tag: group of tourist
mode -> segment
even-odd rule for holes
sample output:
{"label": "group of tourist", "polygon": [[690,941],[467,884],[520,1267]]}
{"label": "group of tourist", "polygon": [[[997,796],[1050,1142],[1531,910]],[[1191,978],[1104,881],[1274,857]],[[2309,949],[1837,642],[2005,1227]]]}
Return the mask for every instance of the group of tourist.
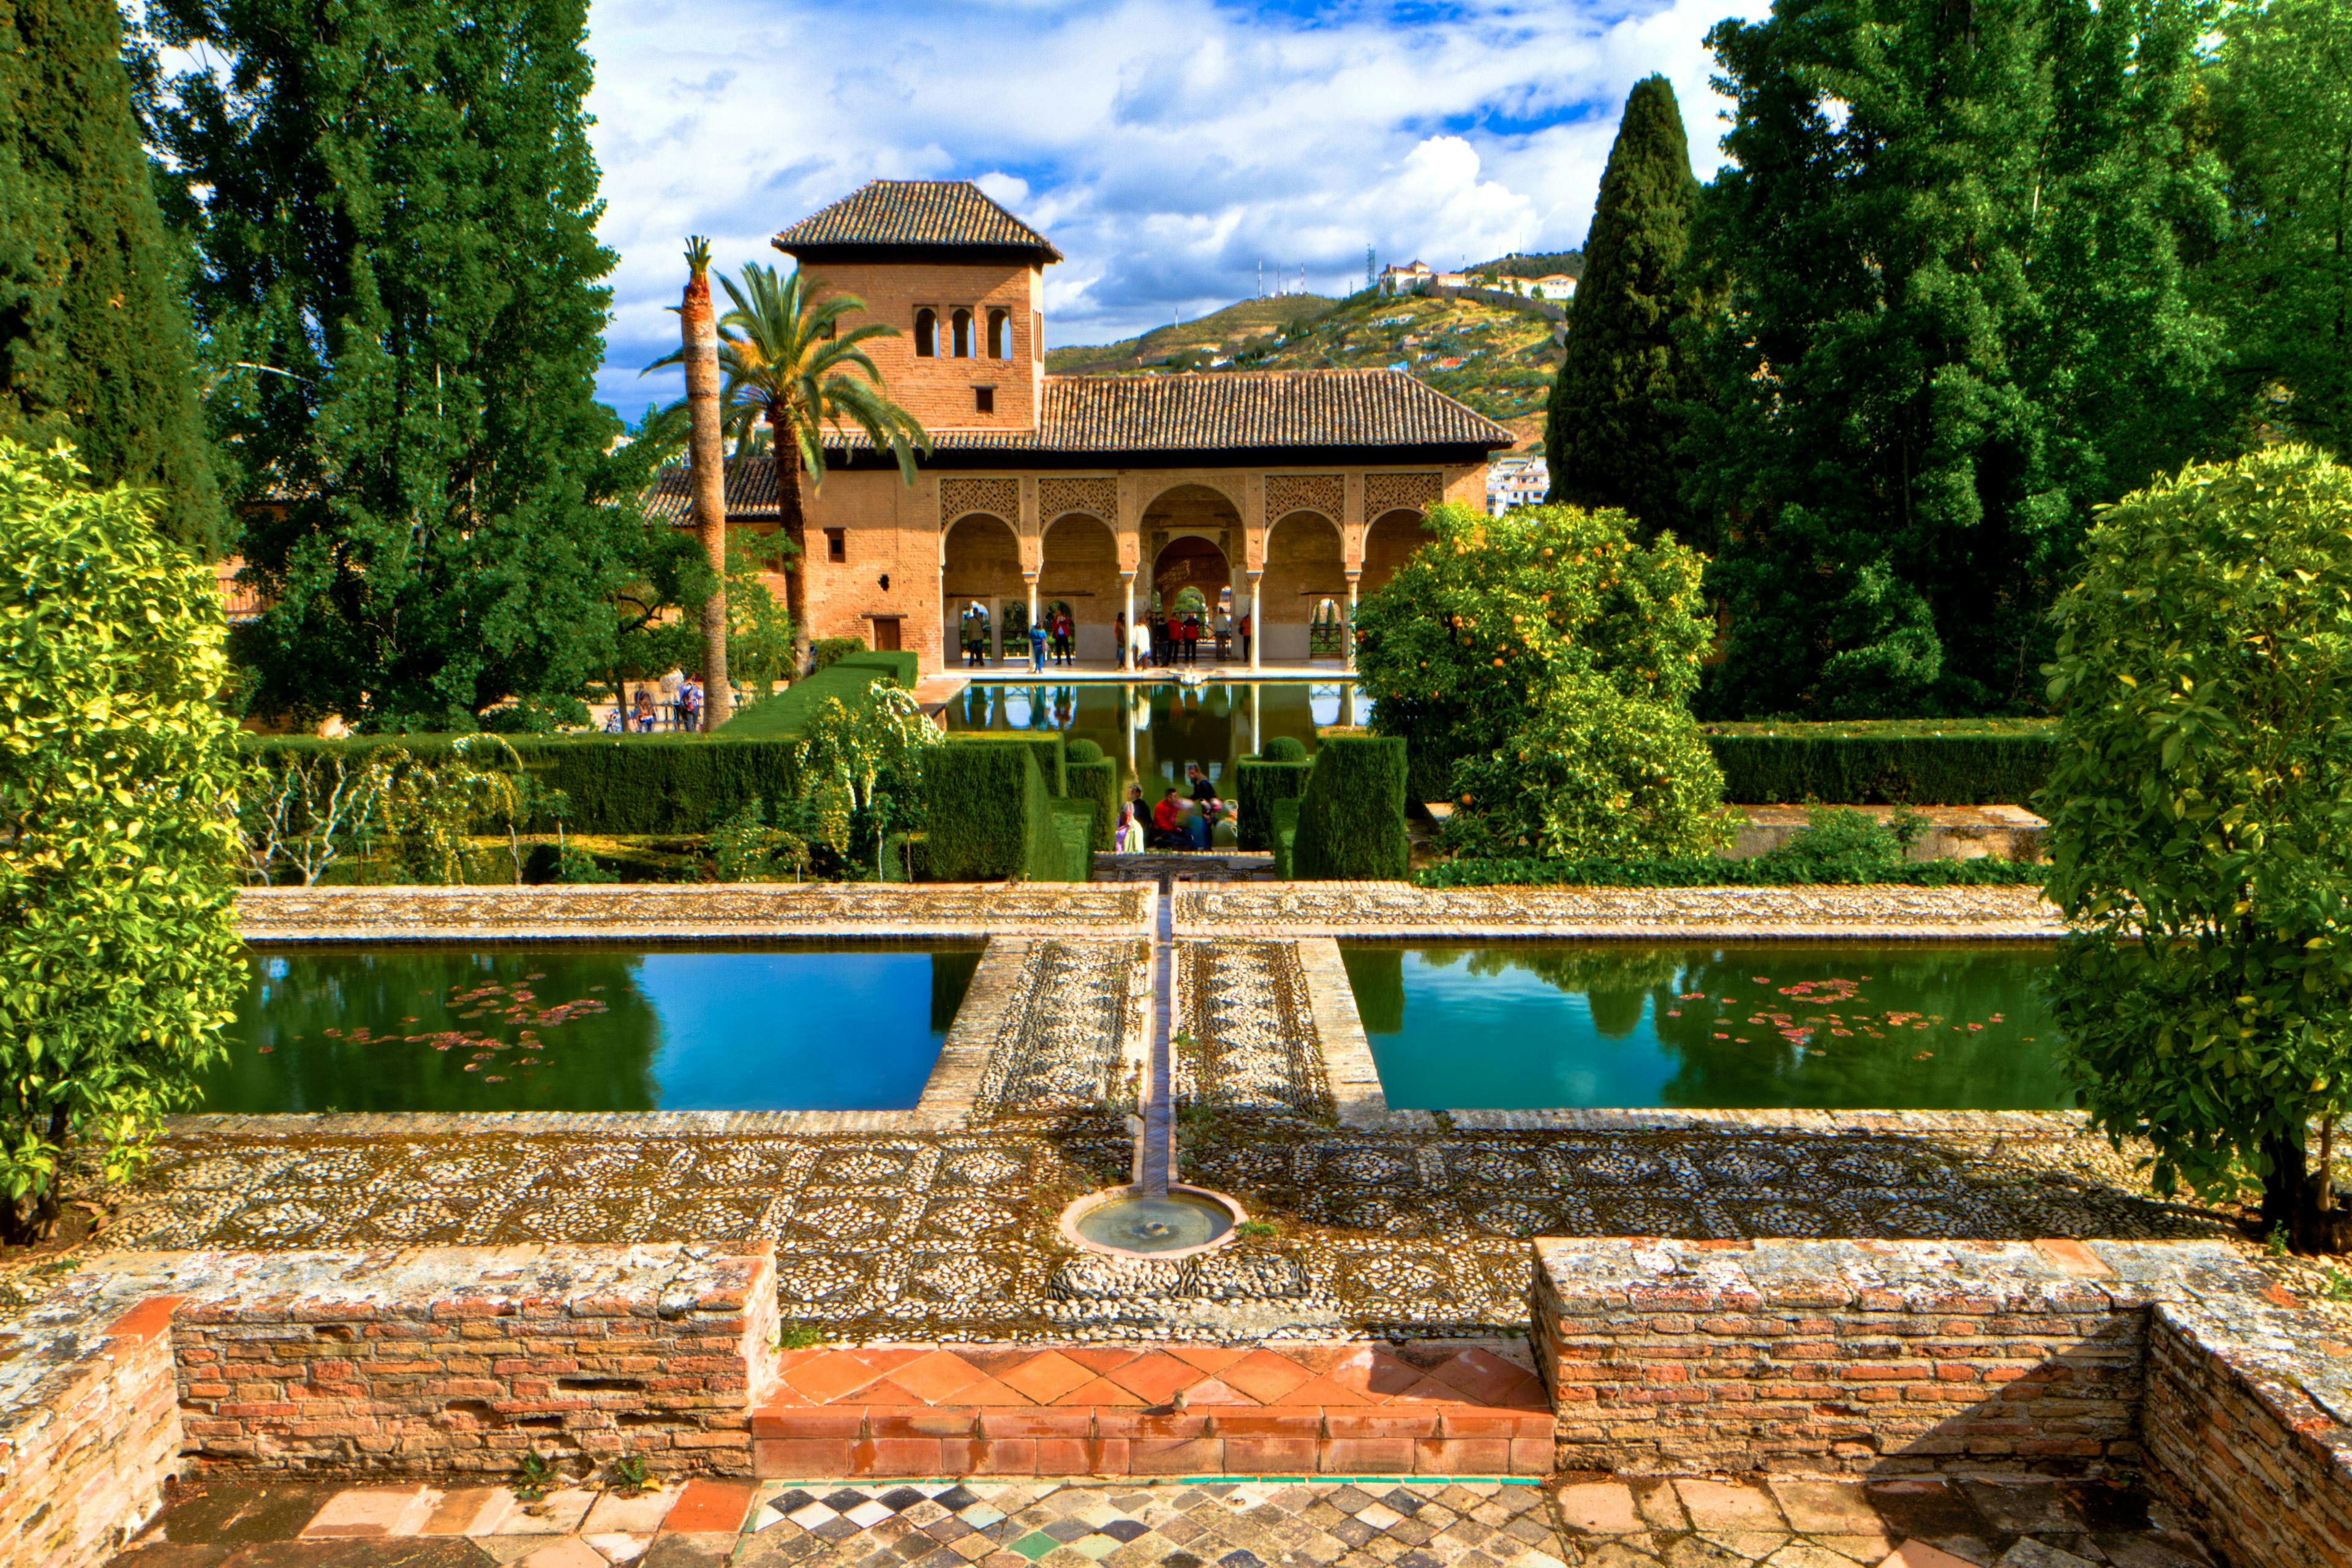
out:
{"label": "group of tourist", "polygon": [[1049,658],[1056,664],[1066,667],[1075,663],[1075,625],[1067,612],[1056,610],[1032,625],[1029,631],[1033,671],[1044,671]]}
{"label": "group of tourist", "polygon": [[632,702],[625,692],[617,694],[604,726],[606,733],[651,733],[662,728],[691,732],[699,729],[705,700],[705,690],[699,676],[675,668],[655,683],[639,684]]}
{"label": "group of tourist", "polygon": [[1186,764],[1189,792],[1171,785],[1156,805],[1147,805],[1140,784],[1129,784],[1114,831],[1114,850],[1127,854],[1150,849],[1205,851],[1214,847],[1234,847],[1238,840],[1237,807],[1219,797],[1214,783],[1194,764]]}
{"label": "group of tourist", "polygon": [[1204,615],[1190,612],[1169,615],[1148,612],[1130,632],[1123,613],[1115,618],[1116,640],[1122,667],[1137,668],[1197,664],[1200,643],[1213,637],[1213,656],[1221,661],[1228,656],[1238,635],[1242,658],[1249,658],[1251,629],[1247,613],[1236,621],[1221,609],[1212,628]]}

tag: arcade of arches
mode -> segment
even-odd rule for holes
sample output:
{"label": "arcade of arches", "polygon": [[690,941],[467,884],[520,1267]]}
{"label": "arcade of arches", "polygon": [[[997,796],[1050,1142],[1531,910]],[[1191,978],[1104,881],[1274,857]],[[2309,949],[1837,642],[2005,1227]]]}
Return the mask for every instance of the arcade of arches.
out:
{"label": "arcade of arches", "polygon": [[[1064,605],[1075,624],[1076,658],[1104,664],[1117,658],[1115,623],[1124,615],[1173,606],[1188,589],[1215,614],[1252,620],[1251,664],[1292,665],[1348,655],[1328,623],[1349,613],[1357,598],[1386,583],[1420,543],[1424,507],[1480,482],[1477,469],[1457,473],[1373,476],[1386,485],[1341,475],[1152,477],[949,479],[940,486],[940,644],[951,667],[971,628],[984,627],[991,657],[1020,658],[1030,615],[1050,605]],[[984,509],[956,504],[966,495],[991,503]],[[1344,521],[1350,511],[1370,521],[1351,529]],[[1391,504],[1401,489],[1420,504]]]}

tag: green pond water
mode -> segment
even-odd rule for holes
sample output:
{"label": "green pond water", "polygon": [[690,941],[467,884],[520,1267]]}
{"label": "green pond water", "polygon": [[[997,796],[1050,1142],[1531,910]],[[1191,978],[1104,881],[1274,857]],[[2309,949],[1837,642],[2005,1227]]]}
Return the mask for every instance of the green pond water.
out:
{"label": "green pond water", "polygon": [[1313,752],[1316,727],[1362,722],[1370,703],[1357,697],[1351,683],[1299,681],[1213,682],[1191,689],[1167,684],[971,685],[947,703],[946,717],[949,731],[1061,731],[1071,741],[1090,740],[1122,765],[1122,781],[1181,784],[1188,763],[1198,763],[1212,779],[1223,783],[1232,765],[1279,735],[1296,738]]}
{"label": "green pond water", "polygon": [[2037,988],[2054,954],[2042,943],[1903,944],[1898,947],[1848,944],[1693,947],[1526,943],[1484,947],[1345,943],[1342,955],[1387,1100],[1397,1108],[1464,1110],[1574,1108],[2047,1110],[2072,1102],[2057,1061],[2058,1031]]}
{"label": "green pond water", "polygon": [[227,1057],[203,1075],[201,1110],[216,1113],[423,1111],[911,1109],[917,1102],[980,959],[980,945],[796,945],[786,949],[625,947],[568,943],[540,946],[264,948],[248,952],[251,978],[229,1032]]}

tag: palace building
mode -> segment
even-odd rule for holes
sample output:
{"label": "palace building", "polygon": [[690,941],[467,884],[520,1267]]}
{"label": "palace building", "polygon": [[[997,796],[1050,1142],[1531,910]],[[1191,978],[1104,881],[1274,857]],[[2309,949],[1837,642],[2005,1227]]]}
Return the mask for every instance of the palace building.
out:
{"label": "palace building", "polygon": [[[806,600],[811,637],[861,637],[870,647],[916,650],[926,672],[959,664],[959,628],[982,615],[1005,654],[1037,615],[1059,607],[1075,622],[1079,659],[1114,658],[1114,618],[1160,606],[1253,617],[1252,664],[1293,664],[1341,647],[1335,628],[1360,595],[1380,586],[1419,542],[1421,516],[1442,499],[1483,507],[1489,455],[1514,443],[1509,430],[1401,372],[1376,370],[1057,376],[1045,372],[1043,271],[1062,258],[1050,242],[968,183],[877,181],[777,236],[772,243],[816,279],[866,303],[845,325],[878,320],[899,332],[865,343],[892,397],[920,418],[935,443],[912,486],[855,430],[828,447],[823,484],[806,481]],[[730,526],[777,526],[772,469],[764,458],[730,465],[727,492]],[[686,471],[667,468],[646,500],[652,514],[686,527],[691,521]]]}

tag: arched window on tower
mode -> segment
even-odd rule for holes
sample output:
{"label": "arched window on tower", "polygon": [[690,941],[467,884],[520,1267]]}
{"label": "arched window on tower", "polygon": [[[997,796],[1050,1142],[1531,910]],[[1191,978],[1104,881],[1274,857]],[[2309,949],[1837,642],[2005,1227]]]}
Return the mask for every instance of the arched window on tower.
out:
{"label": "arched window on tower", "polygon": [[937,314],[931,308],[918,308],[915,316],[915,352],[918,357],[937,357]]}
{"label": "arched window on tower", "polygon": [[953,357],[967,358],[972,356],[972,313],[967,309],[959,308],[951,313]]}
{"label": "arched window on tower", "polygon": [[1010,359],[1010,342],[1009,311],[1003,309],[992,309],[987,313],[987,354],[992,359],[1001,361]]}

